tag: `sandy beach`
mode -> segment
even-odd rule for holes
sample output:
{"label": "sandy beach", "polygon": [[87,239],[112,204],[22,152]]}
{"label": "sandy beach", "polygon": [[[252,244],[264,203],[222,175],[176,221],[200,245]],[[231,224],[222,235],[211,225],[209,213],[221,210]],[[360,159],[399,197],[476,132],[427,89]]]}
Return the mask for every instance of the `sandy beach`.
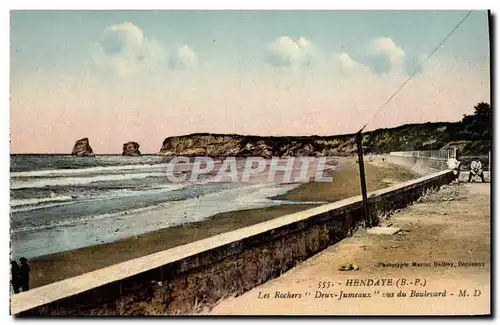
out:
{"label": "sandy beach", "polygon": [[[285,204],[268,207],[227,212],[215,214],[205,220],[157,230],[133,237],[119,240],[114,242],[95,245],[64,252],[42,256],[30,260],[31,270],[31,287],[38,287],[134,258],[150,254],[180,245],[244,227],[309,208],[326,201],[331,202],[359,194],[360,190],[358,171],[355,158],[342,159],[338,167],[333,173],[333,181],[328,183],[309,183],[301,185],[285,194],[272,197],[277,200],[291,200],[308,202],[308,204]],[[389,186],[393,183],[404,181],[417,177],[414,173],[406,169],[390,165],[375,164],[369,161],[365,163],[368,192]]]}

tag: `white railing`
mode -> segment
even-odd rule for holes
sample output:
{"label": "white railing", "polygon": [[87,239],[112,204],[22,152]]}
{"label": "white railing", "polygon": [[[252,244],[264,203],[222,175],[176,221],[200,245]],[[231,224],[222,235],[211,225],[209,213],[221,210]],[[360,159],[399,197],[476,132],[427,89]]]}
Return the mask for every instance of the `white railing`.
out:
{"label": "white railing", "polygon": [[453,149],[440,150],[436,150],[414,151],[406,151],[392,152],[389,154],[395,156],[410,157],[425,158],[445,160],[456,157],[456,148],[451,148]]}

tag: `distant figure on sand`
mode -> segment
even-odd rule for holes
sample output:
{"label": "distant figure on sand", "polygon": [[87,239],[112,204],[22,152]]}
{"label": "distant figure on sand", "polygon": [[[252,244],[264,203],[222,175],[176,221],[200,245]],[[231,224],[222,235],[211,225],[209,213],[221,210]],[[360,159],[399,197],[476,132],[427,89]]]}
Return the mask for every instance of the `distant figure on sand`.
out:
{"label": "distant figure on sand", "polygon": [[21,287],[23,292],[27,291],[30,289],[29,282],[29,278],[30,268],[25,257],[21,257],[20,260],[21,264],[19,272],[20,276],[20,281]]}
{"label": "distant figure on sand", "polygon": [[20,268],[16,261],[11,261],[11,278],[10,282],[12,286],[13,290],[15,294],[19,293],[20,285],[21,287],[20,278]]}
{"label": "distant figure on sand", "polygon": [[478,159],[476,159],[472,161],[470,166],[470,170],[468,182],[471,182],[473,176],[480,176],[481,179],[483,183],[485,182],[481,161]]}

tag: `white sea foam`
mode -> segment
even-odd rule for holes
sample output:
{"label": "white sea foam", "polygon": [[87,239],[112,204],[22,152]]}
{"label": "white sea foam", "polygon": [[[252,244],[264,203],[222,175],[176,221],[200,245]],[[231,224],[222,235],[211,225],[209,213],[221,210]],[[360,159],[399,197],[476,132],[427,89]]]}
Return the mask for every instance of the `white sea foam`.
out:
{"label": "white sea foam", "polygon": [[291,202],[269,200],[268,197],[282,194],[294,188],[300,184],[267,184],[246,185],[238,188],[228,189],[204,195],[199,198],[191,198],[180,201],[172,201],[124,212],[113,213],[84,217],[77,220],[60,220],[49,225],[32,225],[13,230],[12,249],[13,256],[25,256],[29,258],[78,248],[96,244],[110,242],[164,228],[200,221],[218,213],[256,208],[261,208],[278,204],[287,204]]}
{"label": "white sea foam", "polygon": [[170,185],[163,185],[150,189],[139,190],[123,189],[110,191],[100,195],[92,195],[79,197],[73,196],[63,196],[16,200],[11,200],[11,213],[29,211],[65,205],[77,202],[78,201],[98,202],[100,200],[106,200],[130,196],[136,196],[146,194],[153,194],[157,193],[168,192],[185,188],[189,186],[189,184],[174,184]]}
{"label": "white sea foam", "polygon": [[76,225],[82,223],[90,221],[94,221],[107,218],[123,216],[131,214],[137,214],[143,212],[160,208],[164,208],[173,203],[168,201],[162,203],[145,207],[112,213],[105,213],[103,214],[86,216],[72,219],[64,219],[41,225],[30,225],[13,229],[11,229],[11,233],[20,233],[29,231],[33,231],[47,229],[72,225]]}
{"label": "white sea foam", "polygon": [[[256,176],[255,183],[229,184],[212,187],[207,191],[199,191],[199,184],[213,183],[213,175],[207,174],[193,182],[169,183],[156,179],[140,181],[147,177],[164,177],[166,182],[167,164],[147,165],[106,166],[76,169],[52,170],[11,173],[11,189],[35,188],[26,192],[35,194],[44,186],[72,186],[97,182],[103,185],[107,182],[118,182],[126,188],[118,189],[103,188],[97,191],[90,187],[85,187],[70,189],[70,193],[65,192],[55,193],[50,197],[31,199],[22,198],[11,201],[12,212],[24,211],[68,205],[68,213],[53,214],[48,218],[43,218],[45,211],[41,210],[11,217],[15,227],[12,231],[13,252],[30,257],[62,251],[104,242],[109,242],[163,228],[202,220],[217,213],[270,206],[279,204],[302,203],[306,202],[290,202],[267,199],[287,191],[301,184],[279,184],[268,182],[265,172]],[[173,193],[164,196],[158,193],[193,187],[193,195],[187,190],[182,193],[181,197],[172,197]],[[116,202],[108,202],[92,212],[83,210],[86,205],[100,204],[117,197]],[[189,164],[184,164],[178,171],[190,171]],[[90,213],[95,214],[78,217],[80,205],[83,209],[81,214]],[[123,203],[128,205],[119,209],[130,209],[126,211],[116,211]],[[38,195],[46,195],[46,188]],[[77,193],[78,197],[71,197],[72,193]],[[239,164],[238,170],[242,170],[243,166]],[[298,173],[300,169],[292,168]],[[59,211],[67,211],[65,207]],[[146,207],[136,207],[151,204]],[[25,221],[23,216],[29,216]],[[43,217],[38,220],[37,215]]]}
{"label": "white sea foam", "polygon": [[[235,205],[249,206],[251,207],[255,204],[260,205],[267,202],[266,205],[278,204],[281,202],[268,200],[267,197],[277,194],[276,184],[255,184],[236,189],[225,189],[212,193],[206,194],[199,198],[192,197],[185,200],[180,204],[185,208],[192,207],[196,207],[200,208],[200,203],[203,207],[204,201],[211,206],[214,201],[224,209],[223,206],[226,206],[225,210],[231,210],[230,206]],[[124,211],[79,217],[79,218],[64,219],[44,224],[36,225],[29,225],[22,227],[17,227],[11,230],[12,233],[19,233],[80,224],[86,222],[128,215],[131,216],[136,216],[141,213],[154,210],[161,210],[179,201],[178,198],[171,198],[161,203],[139,208]],[[169,191],[186,186],[187,184],[183,186],[180,185],[150,190],[151,191]],[[207,217],[202,208],[196,215],[201,212],[201,216],[195,219]],[[230,196],[232,200],[225,202],[224,198]],[[289,190],[294,187],[289,185],[285,188]],[[96,197],[88,202],[97,202]],[[100,199],[107,199],[103,195]],[[173,213],[178,215],[178,212]]]}
{"label": "white sea foam", "polygon": [[21,180],[19,179],[11,180],[11,189],[34,188],[39,188],[49,186],[58,186],[81,185],[98,182],[113,181],[124,181],[134,179],[142,179],[150,177],[166,177],[166,173],[133,173],[131,174],[112,174],[82,177],[65,177],[49,178],[35,179]]}
{"label": "white sea foam", "polygon": [[68,201],[69,201],[75,198],[71,196],[56,196],[54,197],[37,198],[29,199],[25,199],[11,200],[10,202],[10,206],[12,207],[16,207],[30,205],[36,205],[42,203],[50,203]]}
{"label": "white sea foam", "polygon": [[[59,176],[81,174],[85,175],[95,173],[109,172],[120,171],[135,170],[157,168],[166,168],[167,164],[142,164],[138,165],[131,165],[109,166],[101,166],[84,168],[76,169],[66,169],[44,170],[40,170],[20,172],[11,172],[10,175],[12,177],[42,177]],[[180,162],[178,165],[182,165]]]}

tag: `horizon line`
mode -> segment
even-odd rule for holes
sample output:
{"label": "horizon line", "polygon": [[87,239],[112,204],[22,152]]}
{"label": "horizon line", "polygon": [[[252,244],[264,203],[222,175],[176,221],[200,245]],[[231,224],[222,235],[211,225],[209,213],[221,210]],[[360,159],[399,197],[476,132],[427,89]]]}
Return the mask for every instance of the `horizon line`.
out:
{"label": "horizon line", "polygon": [[[200,135],[225,136],[253,137],[270,138],[308,138],[321,137],[325,138],[332,137],[343,137],[356,135],[359,131],[358,132],[328,135],[261,135],[249,134],[225,133],[197,132],[179,135],[168,136],[162,141],[162,145],[166,139],[177,137],[186,137]],[[396,126],[388,127],[382,127],[364,132],[362,133],[366,134],[381,130],[396,129],[402,128],[408,126],[431,124],[449,124],[460,123],[461,119],[457,121],[443,121],[412,123],[407,123]],[[9,152],[9,155],[66,155],[71,156],[71,153],[40,152],[36,153],[30,152]],[[114,153],[94,153],[94,155],[123,155],[118,152]],[[158,152],[141,154],[141,156],[148,155],[159,155],[161,151],[161,147]],[[75,140],[75,143],[80,140],[87,138],[90,144],[90,137],[83,137]],[[132,140],[125,143],[137,141]]]}

